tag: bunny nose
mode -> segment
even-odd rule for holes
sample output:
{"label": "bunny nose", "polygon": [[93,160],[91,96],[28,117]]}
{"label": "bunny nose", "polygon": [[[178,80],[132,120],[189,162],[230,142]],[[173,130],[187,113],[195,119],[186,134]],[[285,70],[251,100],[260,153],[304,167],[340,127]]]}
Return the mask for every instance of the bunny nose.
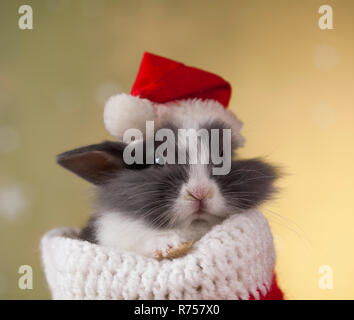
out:
{"label": "bunny nose", "polygon": [[190,190],[187,190],[187,197],[190,198],[201,201],[206,198],[211,196],[211,191],[209,187],[198,187]]}

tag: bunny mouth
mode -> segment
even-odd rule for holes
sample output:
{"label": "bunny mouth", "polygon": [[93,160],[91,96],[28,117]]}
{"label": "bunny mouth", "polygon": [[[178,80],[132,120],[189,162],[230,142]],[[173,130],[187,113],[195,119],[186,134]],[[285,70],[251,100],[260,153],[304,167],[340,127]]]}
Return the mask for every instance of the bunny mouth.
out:
{"label": "bunny mouth", "polygon": [[198,208],[198,209],[193,211],[192,215],[197,218],[201,218],[206,215],[208,215],[208,214],[205,209],[201,206],[199,207]]}
{"label": "bunny mouth", "polygon": [[193,221],[209,221],[211,214],[202,209],[200,209],[195,211],[192,214]]}
{"label": "bunny mouth", "polygon": [[208,224],[210,223],[209,219],[205,218],[197,217],[198,218],[194,218],[191,222],[191,225],[195,225],[193,226],[198,225]]}

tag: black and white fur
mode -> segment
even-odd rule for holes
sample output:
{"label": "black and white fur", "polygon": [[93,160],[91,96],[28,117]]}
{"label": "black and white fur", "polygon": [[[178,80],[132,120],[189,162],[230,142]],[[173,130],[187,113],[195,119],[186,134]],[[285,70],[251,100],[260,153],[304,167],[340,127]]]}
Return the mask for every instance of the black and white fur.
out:
{"label": "black and white fur", "polygon": [[[212,175],[212,165],[199,164],[185,165],[174,164],[126,165],[123,160],[124,143],[106,141],[102,143],[80,148],[58,155],[57,160],[59,164],[95,185],[96,189],[95,210],[88,224],[81,232],[82,239],[105,246],[113,246],[122,251],[133,251],[139,254],[153,257],[157,251],[166,252],[170,249],[190,240],[197,240],[213,226],[233,214],[240,214],[244,211],[257,206],[271,197],[274,191],[273,183],[277,177],[277,170],[272,166],[259,159],[244,160],[236,159],[232,160],[230,173],[226,175]],[[193,123],[194,128],[225,128],[229,126],[218,118],[199,124]],[[168,121],[159,126],[176,130],[176,125]]]}

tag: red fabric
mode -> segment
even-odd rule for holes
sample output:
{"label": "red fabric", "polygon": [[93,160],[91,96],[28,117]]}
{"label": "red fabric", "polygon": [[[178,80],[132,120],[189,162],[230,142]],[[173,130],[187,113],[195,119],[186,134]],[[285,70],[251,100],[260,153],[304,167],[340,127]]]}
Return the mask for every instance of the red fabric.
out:
{"label": "red fabric", "polygon": [[[271,286],[269,290],[266,295],[263,295],[258,289],[258,291],[260,295],[260,300],[284,300],[284,295],[282,291],[278,286],[276,281],[276,277],[274,275],[273,280]],[[256,299],[252,296],[251,295],[249,300],[254,300]]]}
{"label": "red fabric", "polygon": [[189,98],[214,99],[221,103],[226,108],[228,105],[231,94],[231,87],[229,83],[217,75],[192,67],[188,67],[181,63],[146,52],[143,56],[137,77],[131,91],[132,95],[148,99],[154,102],[163,103],[171,101]]}

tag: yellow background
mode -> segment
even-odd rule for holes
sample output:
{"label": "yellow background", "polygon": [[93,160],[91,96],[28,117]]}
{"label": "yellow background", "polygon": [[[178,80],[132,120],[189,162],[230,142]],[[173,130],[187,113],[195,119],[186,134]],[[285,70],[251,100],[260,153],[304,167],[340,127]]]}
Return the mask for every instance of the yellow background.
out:
{"label": "yellow background", "polygon": [[[287,174],[279,183],[281,190],[277,199],[264,205],[264,211],[272,226],[278,255],[277,272],[280,284],[289,299],[354,299],[354,259],[353,255],[354,137],[354,4],[353,0],[323,1],[312,0],[176,1],[24,1],[7,0],[0,3],[0,298],[40,299],[50,297],[41,267],[38,245],[40,238],[47,230],[59,226],[82,226],[89,215],[90,208],[88,184],[60,168],[55,162],[55,154],[77,147],[110,138],[103,126],[102,115],[104,101],[111,94],[129,91],[134,80],[143,51],[147,50],[219,74],[231,82],[233,89],[231,108],[244,122],[245,147],[240,152],[242,157],[265,156],[271,161],[282,166]],[[18,7],[23,4],[32,4],[34,18],[34,30],[18,29]],[[33,266],[34,290],[20,290],[17,286],[19,265]],[[334,30],[319,30],[319,6],[329,4],[333,7]],[[333,290],[321,290],[319,267],[328,265],[333,270]]]}

